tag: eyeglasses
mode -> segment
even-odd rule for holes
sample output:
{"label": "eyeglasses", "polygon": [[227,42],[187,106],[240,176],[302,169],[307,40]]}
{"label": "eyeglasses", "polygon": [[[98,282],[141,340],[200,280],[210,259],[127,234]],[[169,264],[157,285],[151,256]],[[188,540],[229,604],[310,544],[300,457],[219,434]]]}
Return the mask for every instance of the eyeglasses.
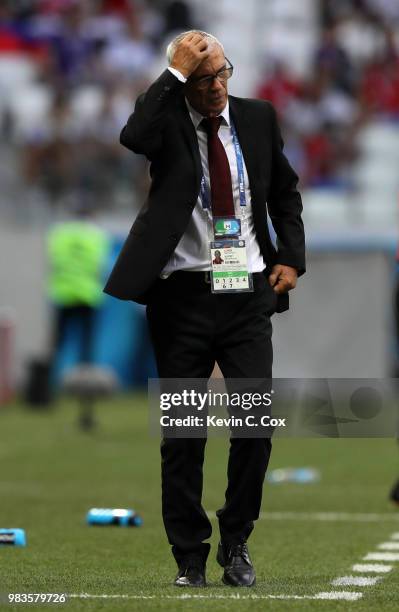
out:
{"label": "eyeglasses", "polygon": [[193,84],[199,90],[204,90],[209,88],[212,84],[215,78],[223,84],[232,76],[234,67],[228,59],[229,58],[225,58],[227,65],[216,73],[217,74],[197,78],[195,79],[189,78],[188,82]]}

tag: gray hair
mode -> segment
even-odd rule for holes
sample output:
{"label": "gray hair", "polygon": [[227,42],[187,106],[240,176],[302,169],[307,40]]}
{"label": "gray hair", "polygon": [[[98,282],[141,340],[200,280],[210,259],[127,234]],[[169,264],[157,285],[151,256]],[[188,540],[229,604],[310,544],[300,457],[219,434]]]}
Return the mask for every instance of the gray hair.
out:
{"label": "gray hair", "polygon": [[220,46],[224,53],[224,48],[222,44],[216,37],[211,34],[204,31],[198,30],[189,30],[178,35],[169,43],[166,50],[166,55],[169,66],[173,60],[174,54],[178,45],[186,35],[190,34],[200,34],[212,44]]}

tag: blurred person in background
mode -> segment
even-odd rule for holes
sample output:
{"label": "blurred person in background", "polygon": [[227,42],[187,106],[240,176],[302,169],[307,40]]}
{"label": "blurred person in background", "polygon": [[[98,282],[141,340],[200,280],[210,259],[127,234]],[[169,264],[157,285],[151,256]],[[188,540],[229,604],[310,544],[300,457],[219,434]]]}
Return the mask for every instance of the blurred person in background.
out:
{"label": "blurred person in background", "polygon": [[120,77],[131,79],[145,79],[155,60],[156,54],[154,47],[146,38],[142,29],[140,21],[134,12],[126,21],[123,34],[117,38],[115,37],[105,48],[102,54],[103,76],[111,75],[114,80]]}
{"label": "blurred person in background", "polygon": [[299,79],[292,76],[283,62],[276,59],[272,64],[271,69],[266,73],[264,81],[259,84],[256,93],[256,97],[261,99],[268,100],[274,105],[280,114],[283,114],[291,101],[300,95],[302,85]]}
{"label": "blurred person in background", "polygon": [[37,124],[29,125],[24,131],[23,138],[25,142],[24,159],[23,167],[25,179],[33,185],[42,187],[53,207],[57,206],[76,182],[76,146],[80,138],[78,127],[72,113],[68,97],[59,92],[54,99],[46,120]]}
{"label": "blurred person in background", "polygon": [[48,282],[48,297],[53,306],[53,325],[51,341],[51,354],[53,365],[67,335],[74,326],[79,340],[78,363],[91,363],[95,336],[95,319],[97,311],[103,300],[102,286],[105,269],[109,255],[110,244],[107,234],[92,221],[91,216],[86,207],[76,210],[76,218],[56,224],[48,233],[47,240],[48,265],[49,269]]}
{"label": "blurred person in background", "polygon": [[[298,276],[305,271],[304,244],[301,197],[296,188],[298,178],[285,157],[275,110],[270,103],[228,96],[227,82],[234,71],[220,42],[205,32],[194,30],[177,36],[167,48],[169,66],[136,102],[135,109],[121,133],[121,143],[134,152],[145,155],[151,162],[151,185],[148,199],[136,219],[105,287],[105,292],[118,298],[147,304],[147,315],[160,378],[209,378],[217,362],[225,378],[271,378],[272,354],[270,315],[288,309],[288,291],[295,287]],[[211,524],[202,506],[202,471],[206,438],[164,438],[162,442],[162,510],[167,536],[179,569],[174,584],[178,586],[205,587],[205,568],[210,546]],[[271,438],[246,439],[232,436],[228,466],[228,484],[224,506],[217,512],[221,537],[216,559],[224,569],[223,582],[233,586],[254,586],[255,572],[248,551],[247,540],[259,515],[264,479],[271,451]],[[219,295],[212,292],[210,271],[212,267],[208,237],[210,217],[242,216],[243,196],[248,217],[241,222],[248,250],[248,268],[254,283],[253,291]],[[268,232],[266,201],[277,236],[278,250],[274,249]],[[204,192],[200,191],[201,175],[206,179],[210,196],[208,217]],[[245,196],[239,189],[244,184]]]}
{"label": "blurred person in background", "polygon": [[192,12],[188,3],[181,0],[173,0],[167,3],[166,2],[165,15],[165,22],[164,33],[170,35],[178,31],[180,32],[188,29],[193,20]]}
{"label": "blurred person in background", "polygon": [[74,86],[81,82],[90,78],[90,63],[95,50],[94,43],[87,35],[85,28],[87,9],[90,3],[80,2],[77,0],[71,0],[68,2],[64,2],[61,7],[61,18],[55,31],[47,38],[52,50],[51,58],[54,58],[56,71],[55,75],[59,75],[60,79],[69,86]]}
{"label": "blurred person in background", "polygon": [[329,81],[332,87],[346,92],[350,94],[353,92],[354,84],[354,70],[348,54],[337,39],[337,27],[335,23],[331,27],[327,27],[323,33],[321,42],[315,53],[314,62],[315,71],[316,73],[321,71],[329,76]]}

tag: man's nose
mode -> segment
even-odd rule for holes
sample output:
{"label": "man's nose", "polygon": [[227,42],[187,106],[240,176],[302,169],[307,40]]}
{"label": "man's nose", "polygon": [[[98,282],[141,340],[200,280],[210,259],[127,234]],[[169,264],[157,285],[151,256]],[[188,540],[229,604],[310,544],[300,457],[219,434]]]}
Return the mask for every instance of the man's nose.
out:
{"label": "man's nose", "polygon": [[223,90],[224,88],[222,84],[216,76],[212,79],[211,90],[214,92]]}

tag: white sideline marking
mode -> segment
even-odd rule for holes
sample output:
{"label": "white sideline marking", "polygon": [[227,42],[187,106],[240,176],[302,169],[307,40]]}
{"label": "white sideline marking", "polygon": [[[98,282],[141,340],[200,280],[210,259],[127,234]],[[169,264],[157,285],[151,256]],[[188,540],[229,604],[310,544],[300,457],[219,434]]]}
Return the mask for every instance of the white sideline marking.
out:
{"label": "white sideline marking", "polygon": [[382,577],[375,577],[353,576],[344,576],[335,579],[330,583],[334,586],[366,586],[375,585]]}
{"label": "white sideline marking", "polygon": [[[261,512],[259,518],[269,520],[305,521],[348,522],[399,522],[399,513],[360,513],[338,512]],[[216,512],[211,510],[206,512],[210,519],[216,519]],[[394,539],[399,539],[399,532],[396,533]]]}
{"label": "white sideline marking", "polygon": [[313,512],[309,513],[305,512],[266,512],[261,514],[259,518],[273,520],[298,520],[311,521],[352,522],[369,522],[392,521],[399,521],[399,513],[395,514],[387,513],[360,513],[338,512]]}
{"label": "white sideline marking", "polygon": [[177,600],[200,599],[219,599],[242,600],[263,600],[267,599],[288,600],[318,600],[322,599],[355,601],[361,598],[363,594],[359,592],[334,591],[332,592],[322,592],[315,595],[304,596],[294,595],[247,595],[233,594],[229,595],[217,594],[210,595],[194,594],[168,595],[143,595],[113,594],[109,595],[105,594],[91,594],[87,593],[73,594],[69,594],[69,598],[82,599],[116,599],[147,600],[162,599]]}
{"label": "white sideline marking", "polygon": [[378,549],[383,550],[390,550],[392,551],[399,550],[399,541],[397,542],[385,542],[378,545]]}
{"label": "white sideline marking", "polygon": [[359,572],[363,572],[386,573],[390,572],[394,566],[382,564],[356,564],[352,566],[352,571]]}
{"label": "white sideline marking", "polygon": [[392,534],[391,537],[392,540],[399,540],[399,532],[396,532]]}
{"label": "white sideline marking", "polygon": [[368,553],[363,559],[363,560],[368,561],[399,561],[399,553],[389,552],[378,552],[374,553]]}
{"label": "white sideline marking", "polygon": [[364,595],[360,592],[356,592],[335,591],[331,592],[322,592],[311,598],[312,599],[320,599],[337,600],[341,600],[354,601],[359,599]]}

